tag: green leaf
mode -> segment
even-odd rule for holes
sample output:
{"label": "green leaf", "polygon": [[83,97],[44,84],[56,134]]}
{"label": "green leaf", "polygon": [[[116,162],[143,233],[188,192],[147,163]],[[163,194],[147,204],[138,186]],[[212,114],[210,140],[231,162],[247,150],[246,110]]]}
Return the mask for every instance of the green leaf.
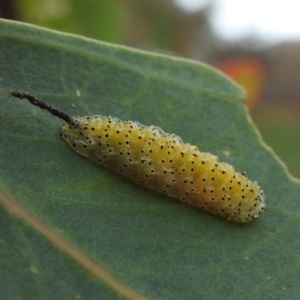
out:
{"label": "green leaf", "polygon": [[[0,126],[1,135],[0,166],[1,239],[0,244],[0,291],[4,299],[143,299],[143,295],[152,299],[296,299],[299,294],[300,260],[299,206],[300,184],[290,176],[271,150],[264,145],[254,127],[242,102],[244,94],[233,82],[208,66],[191,61],[138,51],[127,48],[51,31],[19,23],[2,20],[0,28]],[[219,156],[220,160],[230,163],[239,171],[246,171],[250,179],[258,181],[267,196],[267,211],[258,219],[248,224],[236,224],[216,217],[178,201],[136,185],[77,154],[59,137],[60,120],[23,100],[12,98],[8,93],[14,90],[27,91],[71,115],[100,114],[135,120],[147,125],[156,124],[167,132],[179,134],[183,140]]]}

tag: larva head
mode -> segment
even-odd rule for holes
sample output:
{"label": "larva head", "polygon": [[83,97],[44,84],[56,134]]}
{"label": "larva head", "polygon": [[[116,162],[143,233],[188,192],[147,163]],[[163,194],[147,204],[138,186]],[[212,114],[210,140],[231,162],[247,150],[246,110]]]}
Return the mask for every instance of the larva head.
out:
{"label": "larva head", "polygon": [[[222,201],[215,204],[221,206],[215,207],[215,213],[232,221],[244,223],[247,223],[256,218],[266,209],[265,200],[265,195],[257,183],[257,182],[249,180],[245,175],[234,171],[233,167],[223,163],[219,165],[225,165],[227,169],[225,176],[221,176],[223,181],[215,192],[215,196]],[[218,180],[217,176],[216,180]]]}
{"label": "larva head", "polygon": [[[238,209],[238,214],[233,214],[227,219],[234,221],[246,223],[249,222],[255,218],[259,217],[259,216],[266,208],[265,200],[265,196],[264,192],[260,188],[257,182],[253,182],[248,179],[246,179],[245,183],[247,187],[241,199],[241,192],[236,192],[240,194],[235,198],[241,200],[235,201],[235,205]],[[235,190],[232,191],[235,192]]]}

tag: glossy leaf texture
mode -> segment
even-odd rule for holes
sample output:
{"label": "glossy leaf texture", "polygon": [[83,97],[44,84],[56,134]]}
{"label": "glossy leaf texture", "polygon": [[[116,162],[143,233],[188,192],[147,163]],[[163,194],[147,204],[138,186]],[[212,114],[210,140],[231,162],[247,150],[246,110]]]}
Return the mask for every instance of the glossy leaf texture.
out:
{"label": "glossy leaf texture", "polygon": [[[192,61],[137,50],[52,31],[20,23],[1,20],[0,25],[0,129],[1,133],[0,164],[1,241],[0,246],[0,291],[8,299],[157,299],[296,299],[299,294],[300,252],[300,188],[299,181],[292,178],[270,149],[263,143],[243,104],[244,92],[226,77],[209,66]],[[60,120],[23,100],[11,97],[8,93],[15,90],[27,91],[71,115],[89,115],[100,114],[138,121],[146,125],[157,125],[167,132],[179,135],[186,142],[219,156],[220,160],[233,164],[238,172],[246,171],[249,178],[258,181],[267,196],[267,211],[250,224],[238,224],[220,219],[200,210],[137,185],[75,153],[59,136]]]}

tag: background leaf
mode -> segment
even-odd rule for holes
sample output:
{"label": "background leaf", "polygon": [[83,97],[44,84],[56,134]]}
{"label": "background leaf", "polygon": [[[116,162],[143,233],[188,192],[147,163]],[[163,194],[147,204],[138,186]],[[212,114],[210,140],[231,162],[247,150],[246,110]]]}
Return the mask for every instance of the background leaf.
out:
{"label": "background leaf", "polygon": [[[1,137],[0,158],[1,244],[0,291],[8,299],[93,299],[125,297],[138,299],[139,295],[120,293],[107,277],[96,276],[94,270],[101,266],[124,282],[125,287],[153,299],[295,299],[299,294],[300,259],[299,248],[299,182],[289,176],[284,167],[262,143],[242,104],[243,92],[231,81],[210,67],[187,60],[152,54],[47,30],[15,22],[1,21],[0,32],[1,45],[0,54],[0,125]],[[266,193],[268,209],[259,219],[249,224],[235,224],[215,217],[185,204],[136,185],[75,153],[59,137],[60,120],[24,101],[13,98],[8,95],[13,90],[28,91],[72,115],[100,114],[135,120],[147,125],[155,124],[168,132],[178,134],[186,141],[219,156],[221,160],[233,164],[238,171],[246,171],[250,179],[257,180]],[[80,254],[76,259],[61,246],[64,242]],[[83,265],[80,256],[94,260],[93,266]],[[60,237],[51,241],[44,228]],[[43,223],[30,223],[34,219]]]}

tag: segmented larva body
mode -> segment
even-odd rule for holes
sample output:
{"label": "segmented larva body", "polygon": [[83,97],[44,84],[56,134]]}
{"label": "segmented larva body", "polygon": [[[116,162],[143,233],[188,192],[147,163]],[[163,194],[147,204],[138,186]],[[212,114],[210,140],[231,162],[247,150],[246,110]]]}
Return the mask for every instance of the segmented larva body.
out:
{"label": "segmented larva body", "polygon": [[88,116],[84,117],[72,117],[73,124],[63,123],[61,135],[69,144],[77,152],[114,171],[121,174],[137,183],[169,196],[176,198],[233,221],[242,222],[248,222],[259,215],[265,208],[263,192],[256,182],[252,182],[240,173],[234,171],[233,167],[225,163],[221,163],[216,156],[209,153],[200,152],[197,147],[182,142],[181,138],[173,134],[167,134],[159,128],[154,126],[144,126],[136,122],[119,120],[111,117],[97,116]]}
{"label": "segmented larva body", "polygon": [[[102,116],[70,117],[62,112],[63,116],[58,116],[66,121],[62,126],[61,136],[75,151],[112,170],[140,184],[159,192],[201,208],[209,212],[232,221],[246,223],[259,216],[265,209],[265,195],[256,182],[248,179],[245,175],[235,171],[233,167],[220,161],[217,157],[209,153],[200,152],[197,147],[182,142],[181,138],[173,134],[168,134],[156,126],[144,126],[139,123],[130,121],[122,121],[115,118]],[[30,94],[14,92],[13,97],[26,98],[32,103],[50,111],[43,102],[35,103]],[[54,109],[53,114],[57,115],[58,110]]]}

